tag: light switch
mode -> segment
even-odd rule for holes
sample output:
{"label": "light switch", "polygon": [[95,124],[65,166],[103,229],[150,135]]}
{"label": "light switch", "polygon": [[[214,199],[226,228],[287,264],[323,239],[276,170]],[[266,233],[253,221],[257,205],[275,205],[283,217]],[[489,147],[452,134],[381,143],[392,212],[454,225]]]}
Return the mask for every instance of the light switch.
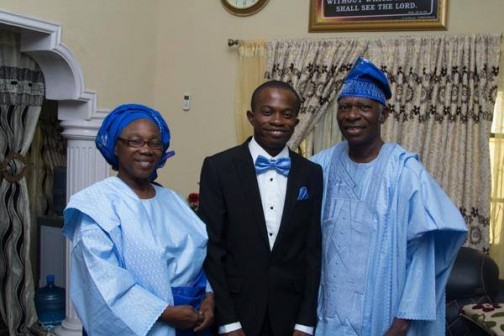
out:
{"label": "light switch", "polygon": [[182,109],[185,111],[189,111],[191,107],[191,97],[189,93],[185,93],[183,97],[183,102]]}

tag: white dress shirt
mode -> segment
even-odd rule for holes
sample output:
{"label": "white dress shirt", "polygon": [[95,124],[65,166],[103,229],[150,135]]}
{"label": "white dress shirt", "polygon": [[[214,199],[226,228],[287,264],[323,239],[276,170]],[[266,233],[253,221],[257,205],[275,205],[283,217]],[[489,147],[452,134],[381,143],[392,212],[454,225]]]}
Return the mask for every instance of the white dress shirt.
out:
{"label": "white dress shirt", "polygon": [[[279,173],[275,169],[271,169],[257,176],[257,180],[265,219],[270,248],[272,250],[280,227],[284,205],[287,185],[287,177]],[[273,157],[270,155],[253,139],[249,142],[249,149],[254,163],[260,154],[270,160],[272,159],[289,158],[289,152],[286,146],[277,156]]]}

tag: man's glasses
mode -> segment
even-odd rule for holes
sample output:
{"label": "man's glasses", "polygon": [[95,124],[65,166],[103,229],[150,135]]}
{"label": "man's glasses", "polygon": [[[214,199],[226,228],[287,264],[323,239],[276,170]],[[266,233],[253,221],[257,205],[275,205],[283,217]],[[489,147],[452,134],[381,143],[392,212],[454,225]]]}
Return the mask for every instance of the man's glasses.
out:
{"label": "man's glasses", "polygon": [[163,145],[161,140],[157,139],[153,139],[148,141],[144,141],[143,139],[128,139],[120,138],[119,136],[118,140],[119,140],[128,146],[134,148],[141,148],[146,144],[147,144],[149,148],[156,150],[162,149]]}

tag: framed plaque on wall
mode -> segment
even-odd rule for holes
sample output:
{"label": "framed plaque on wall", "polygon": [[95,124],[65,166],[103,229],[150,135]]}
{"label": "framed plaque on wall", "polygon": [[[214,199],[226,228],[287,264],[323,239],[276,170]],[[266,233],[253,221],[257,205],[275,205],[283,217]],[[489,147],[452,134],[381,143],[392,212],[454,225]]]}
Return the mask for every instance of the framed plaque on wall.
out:
{"label": "framed plaque on wall", "polygon": [[448,0],[310,0],[310,11],[309,32],[332,31],[355,31],[416,30],[446,30],[447,5]]}

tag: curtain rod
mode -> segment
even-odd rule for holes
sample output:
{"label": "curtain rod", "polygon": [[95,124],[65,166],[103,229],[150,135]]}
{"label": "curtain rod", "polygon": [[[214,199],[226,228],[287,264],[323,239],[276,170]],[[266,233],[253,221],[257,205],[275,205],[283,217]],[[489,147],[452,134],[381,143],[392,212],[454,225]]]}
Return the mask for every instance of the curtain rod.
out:
{"label": "curtain rod", "polygon": [[240,40],[234,39],[228,39],[227,42],[228,47],[232,47],[239,44]]}

